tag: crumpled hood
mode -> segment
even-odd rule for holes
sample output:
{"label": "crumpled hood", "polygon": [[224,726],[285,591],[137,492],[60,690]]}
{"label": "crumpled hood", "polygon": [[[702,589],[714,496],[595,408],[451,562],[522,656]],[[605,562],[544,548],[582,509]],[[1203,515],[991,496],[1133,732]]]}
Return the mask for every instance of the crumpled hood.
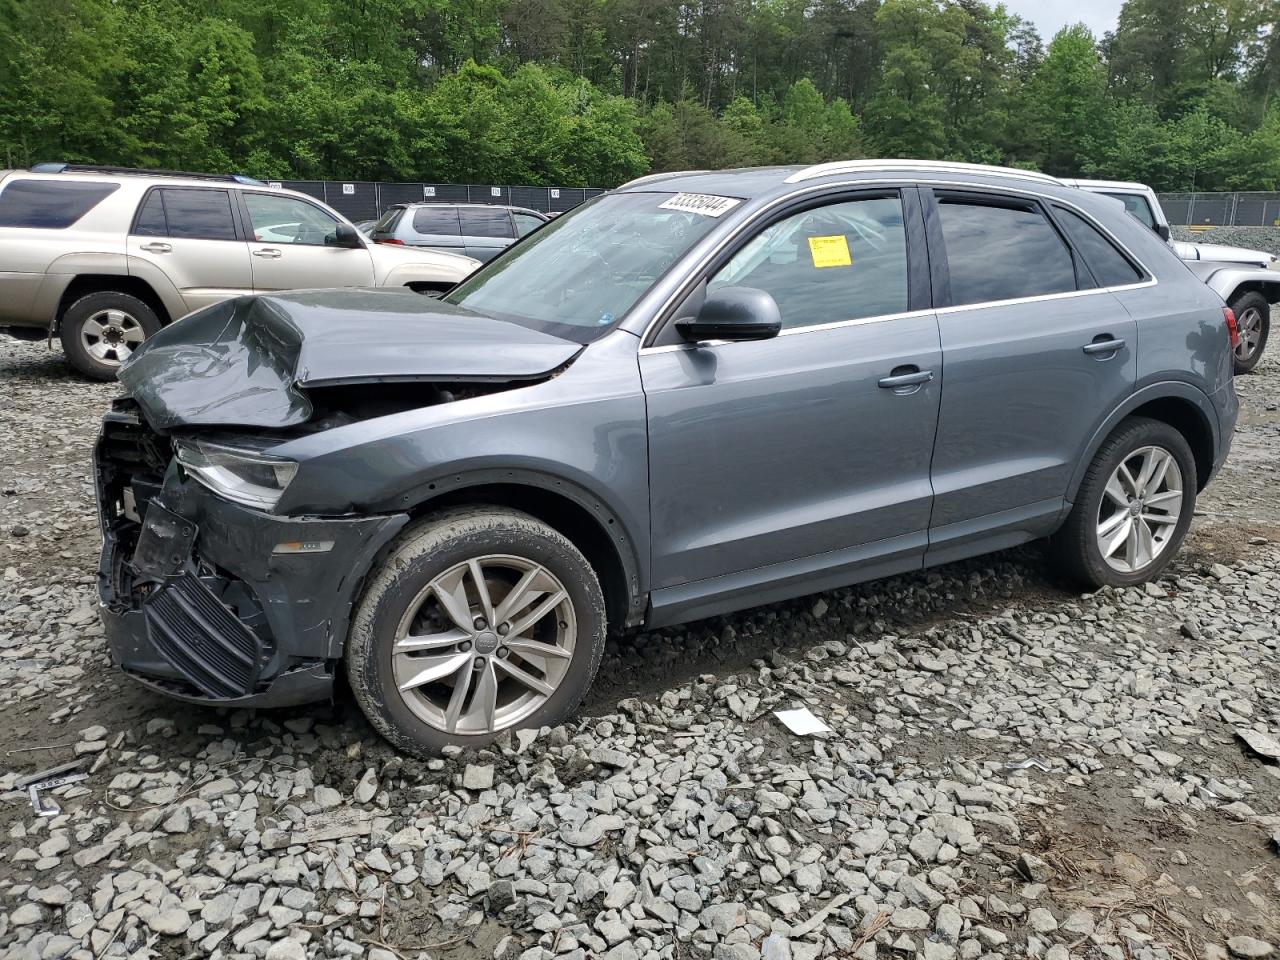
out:
{"label": "crumpled hood", "polygon": [[343,289],[292,292],[236,298],[192,314],[149,337],[117,374],[155,430],[201,425],[281,428],[305,423],[313,413],[307,387],[390,382],[493,382],[540,379],[571,360],[581,345],[407,291]]}

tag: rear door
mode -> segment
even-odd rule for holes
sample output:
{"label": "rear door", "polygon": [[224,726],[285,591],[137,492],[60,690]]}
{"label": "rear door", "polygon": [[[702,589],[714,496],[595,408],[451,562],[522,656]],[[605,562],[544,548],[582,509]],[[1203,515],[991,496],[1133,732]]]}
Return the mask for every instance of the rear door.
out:
{"label": "rear door", "polygon": [[154,282],[153,271],[162,275],[176,288],[189,312],[253,290],[248,247],[233,211],[233,200],[228,190],[214,187],[175,187],[151,187],[140,203],[127,240],[130,271]]}
{"label": "rear door", "polygon": [[931,476],[935,495],[928,560],[941,562],[1025,541],[1052,531],[1062,514],[1071,473],[1101,419],[1121,404],[1135,389],[1136,325],[1117,298],[1092,276],[1084,259],[1067,240],[1066,230],[1038,199],[986,191],[922,191],[929,205],[930,258],[933,269],[945,378]]}
{"label": "rear door", "polygon": [[311,202],[292,196],[270,192],[241,191],[244,216],[251,234],[250,248],[253,288],[259,292],[286,289],[328,287],[372,286],[374,282],[372,259],[365,245],[355,248],[335,245],[338,220],[332,213]]}
{"label": "rear door", "polygon": [[459,213],[466,255],[486,263],[513,242],[515,234],[510,212],[504,207],[461,207]]}

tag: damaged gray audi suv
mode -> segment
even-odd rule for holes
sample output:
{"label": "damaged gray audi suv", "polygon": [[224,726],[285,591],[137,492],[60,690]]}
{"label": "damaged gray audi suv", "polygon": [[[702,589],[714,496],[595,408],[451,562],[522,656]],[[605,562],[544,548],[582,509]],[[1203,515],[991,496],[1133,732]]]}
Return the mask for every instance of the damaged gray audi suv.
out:
{"label": "damaged gray audi suv", "polygon": [[332,696],[340,677],[381,734],[411,754],[485,742],[506,729],[558,724],[578,706],[601,662],[607,630],[662,626],[949,562],[1045,537],[1065,573],[1089,587],[1135,585],[1159,575],[1183,543],[1199,493],[1227,457],[1238,407],[1231,378],[1235,321],[1219,297],[1117,202],[1020,170],[902,161],[854,161],[807,167],[657,175],[634,182],[580,207],[520,241],[438,300],[386,290],[326,290],[244,296],[200,310],[150,337],[119,373],[127,392],[106,416],[95,459],[102,529],[101,607],[113,660],[151,689],[200,704],[291,705]]}

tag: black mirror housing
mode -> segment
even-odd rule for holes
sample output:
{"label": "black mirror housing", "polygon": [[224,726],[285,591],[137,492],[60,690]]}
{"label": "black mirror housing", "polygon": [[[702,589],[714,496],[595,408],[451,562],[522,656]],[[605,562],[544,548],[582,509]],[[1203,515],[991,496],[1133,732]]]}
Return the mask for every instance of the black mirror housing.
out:
{"label": "black mirror housing", "polygon": [[1155,229],[1158,235],[1167,242],[1171,240],[1171,227],[1167,224],[1158,224]]}
{"label": "black mirror housing", "polygon": [[332,245],[345,248],[360,249],[364,247],[364,243],[358,230],[352,225],[345,223],[339,223],[336,228],[335,234]]}
{"label": "black mirror housing", "polygon": [[726,287],[709,292],[696,316],[676,320],[676,330],[685,341],[696,342],[713,340],[736,341],[750,341],[770,339],[778,335],[782,328],[780,311],[773,297],[765,291],[749,287]]}

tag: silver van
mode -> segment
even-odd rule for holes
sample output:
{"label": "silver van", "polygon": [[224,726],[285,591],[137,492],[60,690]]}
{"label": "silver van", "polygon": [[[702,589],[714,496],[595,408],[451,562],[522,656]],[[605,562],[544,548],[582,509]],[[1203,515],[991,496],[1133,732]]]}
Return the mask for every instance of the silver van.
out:
{"label": "silver van", "polygon": [[516,240],[548,222],[549,216],[532,209],[496,205],[423,202],[391,206],[369,231],[369,236],[377,243],[429,248],[465,255],[481,262],[487,262]]}

